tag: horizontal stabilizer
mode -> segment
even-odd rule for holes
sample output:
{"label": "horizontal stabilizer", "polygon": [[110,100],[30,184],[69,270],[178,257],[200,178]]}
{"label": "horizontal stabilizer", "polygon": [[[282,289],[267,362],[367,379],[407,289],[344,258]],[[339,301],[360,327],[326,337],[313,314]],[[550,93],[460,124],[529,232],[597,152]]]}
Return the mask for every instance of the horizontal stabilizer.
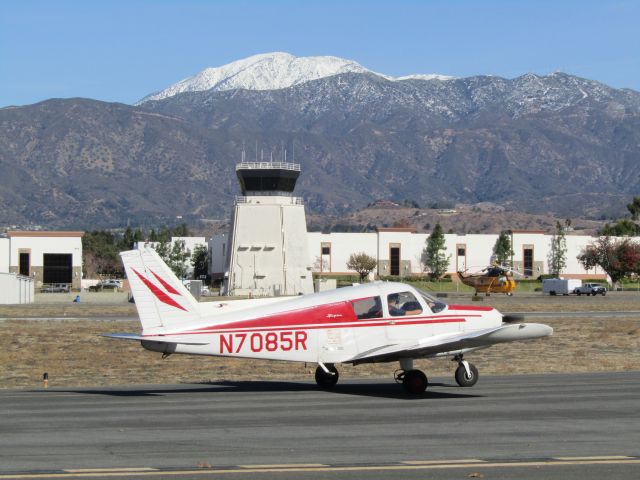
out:
{"label": "horizontal stabilizer", "polygon": [[193,338],[176,336],[151,335],[145,336],[132,333],[115,333],[113,334],[101,334],[100,336],[118,339],[128,340],[143,341],[178,344],[195,345],[206,345],[210,342],[201,340],[194,340]]}

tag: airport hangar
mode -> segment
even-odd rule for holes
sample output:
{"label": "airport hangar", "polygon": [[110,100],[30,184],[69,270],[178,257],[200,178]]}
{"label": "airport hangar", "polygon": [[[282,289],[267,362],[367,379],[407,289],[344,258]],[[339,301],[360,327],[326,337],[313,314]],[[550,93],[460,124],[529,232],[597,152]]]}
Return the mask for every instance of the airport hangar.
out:
{"label": "airport hangar", "polygon": [[8,231],[5,237],[0,237],[0,284],[4,293],[0,296],[0,303],[29,303],[33,301],[33,291],[49,284],[63,284],[68,285],[73,289],[80,289],[82,276],[82,238],[85,232],[73,231]]}

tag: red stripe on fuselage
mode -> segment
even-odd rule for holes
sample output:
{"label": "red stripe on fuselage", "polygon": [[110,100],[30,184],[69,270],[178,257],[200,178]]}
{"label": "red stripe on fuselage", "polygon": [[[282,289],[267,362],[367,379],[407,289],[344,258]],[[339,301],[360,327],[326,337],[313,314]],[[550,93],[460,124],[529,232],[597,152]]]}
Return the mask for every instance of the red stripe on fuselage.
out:
{"label": "red stripe on fuselage", "polygon": [[375,322],[361,320],[352,323],[316,324],[312,324],[308,323],[295,325],[268,326],[261,326],[238,328],[231,324],[207,327],[193,331],[183,331],[165,335],[176,335],[215,334],[218,333],[246,333],[266,331],[278,331],[285,330],[290,331],[325,329],[359,328],[368,327],[398,327],[408,325],[422,325],[435,324],[458,323],[465,323],[468,319],[459,317],[414,317],[398,321],[399,316],[380,320]]}
{"label": "red stripe on fuselage", "polygon": [[478,306],[456,305],[449,305],[448,307],[448,311],[489,311],[493,310],[493,307]]}

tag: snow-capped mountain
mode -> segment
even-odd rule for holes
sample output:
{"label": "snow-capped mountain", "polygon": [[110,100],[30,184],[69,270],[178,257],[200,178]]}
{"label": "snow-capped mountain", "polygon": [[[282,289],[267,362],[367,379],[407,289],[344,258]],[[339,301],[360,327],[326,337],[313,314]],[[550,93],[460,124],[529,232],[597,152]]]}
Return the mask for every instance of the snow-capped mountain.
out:
{"label": "snow-capped mountain", "polygon": [[[341,214],[380,199],[416,202],[421,205],[493,202],[512,210],[558,214],[564,218],[618,215],[632,196],[640,192],[640,92],[612,88],[598,82],[558,72],[546,75],[527,74],[510,80],[496,76],[478,76],[441,81],[423,75],[391,79],[368,70],[354,62],[328,57],[301,60],[284,53],[255,57],[209,71],[209,84],[204,75],[177,96],[178,86],[164,98],[135,106],[84,99],[54,99],[29,106],[0,109],[0,205],[0,224],[34,223],[56,228],[111,227],[126,218],[149,225],[162,225],[187,212],[192,220],[220,218],[239,192],[234,168],[247,141],[249,158],[270,158],[294,150],[303,170],[295,194],[304,197],[309,212]],[[496,230],[496,226],[486,222],[479,231]],[[476,233],[476,227],[462,225],[461,230]]]}
{"label": "snow-capped mountain", "polygon": [[368,73],[380,76],[388,80],[399,81],[412,79],[429,80],[446,80],[454,78],[435,74],[422,74],[399,77],[393,77],[371,71],[354,61],[331,56],[296,57],[290,54],[281,52],[256,55],[230,63],[220,67],[206,69],[163,90],[150,94],[136,104],[140,104],[152,100],[159,100],[177,95],[184,92],[213,91],[221,91],[239,89],[253,90],[257,91],[282,89],[314,80],[345,73]]}

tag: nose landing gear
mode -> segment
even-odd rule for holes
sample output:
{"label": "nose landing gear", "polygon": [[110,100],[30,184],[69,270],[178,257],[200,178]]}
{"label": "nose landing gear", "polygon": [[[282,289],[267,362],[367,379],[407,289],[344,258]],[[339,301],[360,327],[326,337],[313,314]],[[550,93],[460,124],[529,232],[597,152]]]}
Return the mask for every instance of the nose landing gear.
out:
{"label": "nose landing gear", "polygon": [[472,387],[477,383],[479,376],[477,368],[472,364],[463,359],[463,355],[459,354],[454,357],[451,361],[457,361],[459,365],[455,372],[455,379],[457,384],[461,387]]}

